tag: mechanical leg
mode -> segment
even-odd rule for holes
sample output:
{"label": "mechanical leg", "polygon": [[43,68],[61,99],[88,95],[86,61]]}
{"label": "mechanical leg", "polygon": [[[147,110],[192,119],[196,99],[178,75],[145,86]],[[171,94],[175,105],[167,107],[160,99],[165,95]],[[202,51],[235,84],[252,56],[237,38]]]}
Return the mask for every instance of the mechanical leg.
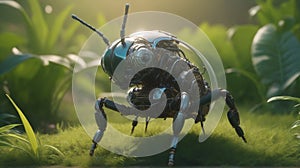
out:
{"label": "mechanical leg", "polygon": [[[246,144],[247,141],[245,137],[244,138],[244,133],[241,127],[239,126],[240,124],[239,114],[234,102],[234,100],[232,96],[227,90],[223,89],[217,89],[212,92],[200,98],[200,105],[204,105],[221,97],[224,97],[227,105],[229,108],[229,110],[227,114],[228,119],[230,123],[235,130],[239,137],[241,137]],[[213,98],[212,100],[212,95],[214,95]]]}
{"label": "mechanical leg", "polygon": [[106,115],[103,109],[103,104],[105,100],[103,99],[99,99],[101,100],[97,100],[95,104],[95,111],[96,109],[95,115],[95,119],[98,127],[98,131],[96,132],[92,141],[93,143],[90,150],[90,156],[93,156],[94,152],[95,148],[96,149],[98,142],[102,139],[104,132],[105,131],[107,126],[107,122]]}
{"label": "mechanical leg", "polygon": [[181,95],[181,102],[180,109],[177,115],[177,116],[174,117],[173,126],[173,137],[171,145],[171,147],[169,155],[169,159],[168,166],[172,166],[174,165],[174,161],[175,153],[178,141],[179,135],[184,125],[185,119],[185,113],[187,109],[189,106],[189,97],[187,93],[183,92]]}
{"label": "mechanical leg", "polygon": [[222,91],[226,93],[225,98],[226,103],[229,108],[229,110],[227,114],[228,119],[230,123],[235,130],[239,137],[241,137],[246,144],[247,142],[247,141],[245,137],[244,138],[244,133],[241,127],[239,126],[240,124],[239,114],[236,107],[234,103],[234,100],[232,96],[228,91],[224,90]]}
{"label": "mechanical leg", "polygon": [[132,121],[132,125],[131,134],[129,135],[132,135],[136,126],[138,125],[138,118],[136,115],[136,118]]}
{"label": "mechanical leg", "polygon": [[95,110],[96,110],[95,114],[95,118],[98,128],[98,129],[94,136],[92,141],[92,145],[90,151],[90,156],[94,156],[93,155],[98,143],[100,142],[103,136],[107,126],[107,120],[106,115],[103,109],[103,105],[104,106],[117,112],[119,112],[119,110],[118,109],[122,110],[122,113],[125,114],[131,114],[131,112],[130,108],[127,107],[122,105],[118,105],[118,108],[117,107],[114,102],[105,98],[100,98],[102,99],[98,99],[95,104]]}

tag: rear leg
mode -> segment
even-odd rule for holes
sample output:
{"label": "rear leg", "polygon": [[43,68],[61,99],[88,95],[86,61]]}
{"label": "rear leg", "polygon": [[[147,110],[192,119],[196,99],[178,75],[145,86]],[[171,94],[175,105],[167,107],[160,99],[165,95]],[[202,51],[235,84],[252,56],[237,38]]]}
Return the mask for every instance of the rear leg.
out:
{"label": "rear leg", "polygon": [[[240,126],[240,120],[238,111],[235,105],[233,97],[230,93],[230,92],[224,89],[217,89],[213,91],[202,97],[201,97],[200,101],[200,105],[204,105],[211,102],[212,101],[214,101],[220,98],[221,97],[225,98],[225,101],[226,103],[229,108],[229,110],[227,114],[227,117],[230,123],[235,130],[238,135],[238,136],[242,138],[244,142],[247,142],[246,137],[245,139],[244,133],[241,127]],[[201,114],[198,114],[197,119],[201,121],[199,118],[200,115],[201,117]]]}
{"label": "rear leg", "polygon": [[239,137],[241,137],[246,144],[247,142],[247,141],[244,135],[244,133],[242,129],[239,125],[240,125],[240,120],[238,111],[235,105],[234,100],[231,94],[226,90],[221,90],[221,93],[222,91],[224,95],[225,93],[225,99],[226,103],[229,108],[229,110],[227,114],[227,117],[230,123],[235,130]]}

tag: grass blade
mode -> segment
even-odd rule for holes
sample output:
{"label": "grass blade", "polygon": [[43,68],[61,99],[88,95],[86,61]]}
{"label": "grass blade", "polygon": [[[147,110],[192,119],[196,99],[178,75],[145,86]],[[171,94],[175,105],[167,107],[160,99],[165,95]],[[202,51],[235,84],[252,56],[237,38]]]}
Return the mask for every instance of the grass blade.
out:
{"label": "grass blade", "polygon": [[281,100],[294,101],[300,103],[300,98],[289,96],[274,96],[276,97],[272,97],[266,101],[269,102],[267,103],[274,101]]}
{"label": "grass blade", "polygon": [[16,134],[7,134],[4,136],[14,138],[20,140],[21,141],[29,144],[29,141],[26,139]]}
{"label": "grass blade", "polygon": [[44,14],[42,10],[42,8],[39,1],[37,0],[28,0],[29,7],[31,12],[32,28],[32,32],[35,37],[36,42],[35,45],[37,45],[41,48],[39,49],[44,49],[45,46],[48,39],[48,26],[46,22]]}
{"label": "grass blade", "polygon": [[5,141],[1,141],[0,139],[0,147],[2,145],[3,146],[10,147],[12,149],[17,149],[22,151],[26,153],[27,154],[29,154],[27,155],[32,157],[32,154],[30,153],[25,149],[21,147],[17,146]]}
{"label": "grass blade", "polygon": [[51,145],[44,145],[44,147],[46,147],[54,151],[61,156],[64,157],[64,154],[57,148]]}
{"label": "grass blade", "polygon": [[21,124],[12,124],[8,125],[5,126],[1,127],[0,128],[0,133],[6,132],[10,130],[15,127],[19,126]]}
{"label": "grass blade", "polygon": [[297,120],[294,124],[293,122],[293,126],[290,128],[293,129],[300,126],[300,120]]}
{"label": "grass blade", "polygon": [[18,113],[24,126],[25,130],[31,146],[33,153],[34,151],[35,156],[38,156],[38,152],[37,154],[38,148],[38,144],[37,139],[30,124],[25,116],[19,108],[15,103],[10,97],[7,93],[6,95],[7,97],[13,105],[16,110]]}
{"label": "grass blade", "polygon": [[0,140],[0,146],[12,146],[12,144],[6,141]]}
{"label": "grass blade", "polygon": [[53,48],[54,44],[58,42],[57,41],[62,30],[63,30],[63,26],[66,21],[66,19],[69,15],[70,11],[71,13],[72,6],[69,6],[60,13],[55,19],[54,23],[52,25],[50,33],[49,31],[48,43],[47,47],[49,47],[49,49]]}

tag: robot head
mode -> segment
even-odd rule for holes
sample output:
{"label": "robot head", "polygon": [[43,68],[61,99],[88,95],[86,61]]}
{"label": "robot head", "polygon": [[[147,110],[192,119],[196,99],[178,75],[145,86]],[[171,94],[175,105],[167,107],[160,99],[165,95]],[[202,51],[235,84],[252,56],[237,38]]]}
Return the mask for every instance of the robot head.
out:
{"label": "robot head", "polygon": [[126,59],[134,66],[140,66],[144,67],[148,65],[152,62],[156,55],[155,56],[154,50],[157,48],[163,48],[162,43],[166,43],[171,44],[175,43],[176,39],[175,36],[169,34],[165,32],[155,30],[153,31],[142,31],[134,33],[125,38],[123,43],[121,39],[117,40],[109,47],[107,49],[104,53],[101,59],[101,65],[105,73],[112,77],[116,68],[120,62]]}

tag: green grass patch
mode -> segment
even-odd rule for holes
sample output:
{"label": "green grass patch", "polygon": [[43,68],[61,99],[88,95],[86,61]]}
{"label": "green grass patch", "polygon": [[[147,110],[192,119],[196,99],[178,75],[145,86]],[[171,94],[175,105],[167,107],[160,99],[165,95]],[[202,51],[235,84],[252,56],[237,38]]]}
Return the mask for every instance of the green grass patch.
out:
{"label": "green grass patch", "polygon": [[[296,115],[277,115],[266,113],[251,113],[241,109],[241,125],[244,129],[248,143],[246,144],[239,138],[231,127],[224,114],[222,119],[213,133],[204,143],[198,143],[198,134],[200,130],[200,125],[195,125],[190,132],[178,145],[175,161],[176,166],[271,166],[292,166],[296,167],[300,166],[300,142],[293,135],[290,131],[290,127],[295,120]],[[120,167],[127,166],[166,166],[168,158],[168,151],[152,156],[140,158],[129,158],[112,153],[100,147],[97,148],[94,158],[88,155],[91,142],[90,138],[81,127],[73,127],[65,130],[60,130],[59,133],[50,135],[40,135],[40,140],[44,143],[53,145],[63,152],[65,156],[64,158],[50,157],[42,161],[39,165],[53,165],[86,167],[103,166],[109,167],[114,166]],[[31,162],[29,157],[24,156],[23,152],[15,150],[11,152],[4,148],[0,152],[0,165],[21,166],[35,164]],[[164,121],[162,120],[155,123],[149,123],[149,134],[155,134],[161,130],[160,125],[170,125],[170,120]],[[130,132],[131,124],[127,123],[120,124],[114,123],[113,125],[124,132]],[[143,135],[144,125],[140,124],[136,129],[135,136]]]}

